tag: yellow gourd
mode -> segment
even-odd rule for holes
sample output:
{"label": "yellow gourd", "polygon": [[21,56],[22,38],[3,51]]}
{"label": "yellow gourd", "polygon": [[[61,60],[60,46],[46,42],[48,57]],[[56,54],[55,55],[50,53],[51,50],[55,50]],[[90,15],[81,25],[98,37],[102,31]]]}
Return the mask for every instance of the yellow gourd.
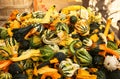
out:
{"label": "yellow gourd", "polygon": [[107,21],[104,33],[105,36],[107,36],[110,28],[111,23],[111,19],[110,17]]}
{"label": "yellow gourd", "polygon": [[108,34],[107,38],[109,39],[107,40],[114,41],[114,32],[113,32],[109,34]]}
{"label": "yellow gourd", "polygon": [[84,69],[78,69],[78,74],[76,75],[76,79],[97,79],[97,76],[96,75],[92,75],[87,71]]}
{"label": "yellow gourd", "polygon": [[97,42],[99,38],[97,34],[93,34],[90,38],[93,42]]}

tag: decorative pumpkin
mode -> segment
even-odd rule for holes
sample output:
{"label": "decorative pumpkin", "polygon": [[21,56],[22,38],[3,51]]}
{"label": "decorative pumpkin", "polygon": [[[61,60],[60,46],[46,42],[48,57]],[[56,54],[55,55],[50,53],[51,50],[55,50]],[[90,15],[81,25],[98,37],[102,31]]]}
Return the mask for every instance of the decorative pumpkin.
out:
{"label": "decorative pumpkin", "polygon": [[75,28],[78,33],[82,36],[85,36],[89,34],[90,28],[86,23],[87,22],[82,21],[78,21],[75,25]]}
{"label": "decorative pumpkin", "polygon": [[75,53],[76,50],[82,47],[82,43],[81,40],[75,40],[71,42],[69,47],[71,52],[74,53]]}
{"label": "decorative pumpkin", "polygon": [[62,74],[63,72],[63,75],[68,77],[72,77],[77,69],[79,69],[79,65],[72,62],[71,59],[67,59],[62,61],[61,62],[59,66],[59,67],[61,71]]}
{"label": "decorative pumpkin", "polygon": [[12,79],[12,75],[10,73],[6,72],[5,73],[1,73],[0,75],[0,79]]}
{"label": "decorative pumpkin", "polygon": [[104,63],[103,63],[105,68],[111,71],[112,71],[116,70],[120,68],[120,65],[118,64],[120,64],[116,57],[115,56],[111,56],[107,55],[105,58]]}
{"label": "decorative pumpkin", "polygon": [[77,57],[80,61],[81,62],[81,66],[88,66],[92,64],[92,57],[85,48],[80,48],[82,49],[79,49],[76,51]]}
{"label": "decorative pumpkin", "polygon": [[87,38],[86,37],[83,41],[83,45],[87,46],[88,47],[92,46],[92,44],[93,44],[91,39]]}
{"label": "decorative pumpkin", "polygon": [[33,47],[37,47],[41,45],[42,43],[41,39],[38,35],[34,35],[34,36],[30,38],[30,46]]}
{"label": "decorative pumpkin", "polygon": [[55,44],[59,42],[59,38],[57,37],[56,33],[50,30],[46,30],[43,35],[42,38],[43,43],[48,44]]}

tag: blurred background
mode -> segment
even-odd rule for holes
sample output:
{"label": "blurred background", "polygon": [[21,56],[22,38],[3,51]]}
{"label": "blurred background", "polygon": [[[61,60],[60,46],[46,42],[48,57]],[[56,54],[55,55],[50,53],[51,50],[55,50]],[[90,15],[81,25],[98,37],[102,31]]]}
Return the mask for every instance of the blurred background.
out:
{"label": "blurred background", "polygon": [[48,9],[50,6],[55,5],[56,5],[56,8],[58,11],[63,8],[67,6],[76,4],[78,5],[82,5],[87,8],[87,7],[91,7],[95,9],[96,11],[101,12],[101,13],[103,17],[103,18],[107,19],[108,18],[113,18],[112,21],[112,29],[119,38],[120,38],[120,33],[119,35],[120,29],[119,30],[120,24],[120,0],[0,0],[0,26],[4,24],[4,23],[8,18],[10,14],[13,10],[19,10],[19,12],[23,12],[28,11],[30,12],[35,10],[35,9],[44,11]]}

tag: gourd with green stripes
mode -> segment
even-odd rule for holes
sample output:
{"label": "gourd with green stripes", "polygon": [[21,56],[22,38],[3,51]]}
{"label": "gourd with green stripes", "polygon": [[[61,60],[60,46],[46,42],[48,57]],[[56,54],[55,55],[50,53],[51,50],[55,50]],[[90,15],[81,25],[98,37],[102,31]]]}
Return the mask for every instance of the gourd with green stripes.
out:
{"label": "gourd with green stripes", "polygon": [[78,22],[75,24],[75,28],[78,33],[82,36],[85,36],[89,34],[90,28],[85,22]]}
{"label": "gourd with green stripes", "polygon": [[1,73],[0,75],[0,79],[12,79],[12,75],[10,73],[6,72],[5,73]]}
{"label": "gourd with green stripes", "polygon": [[17,42],[14,38],[10,37],[11,38],[7,38],[6,41],[8,41],[8,42],[10,46],[14,46],[18,43]]}

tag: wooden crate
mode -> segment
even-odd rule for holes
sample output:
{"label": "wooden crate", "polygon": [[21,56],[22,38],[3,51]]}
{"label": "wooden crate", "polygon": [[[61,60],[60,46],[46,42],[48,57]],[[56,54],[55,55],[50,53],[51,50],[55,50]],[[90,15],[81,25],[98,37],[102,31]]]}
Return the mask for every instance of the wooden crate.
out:
{"label": "wooden crate", "polygon": [[32,11],[33,9],[33,0],[0,0],[0,20],[6,20],[10,14],[13,10],[19,10],[19,12]]}

